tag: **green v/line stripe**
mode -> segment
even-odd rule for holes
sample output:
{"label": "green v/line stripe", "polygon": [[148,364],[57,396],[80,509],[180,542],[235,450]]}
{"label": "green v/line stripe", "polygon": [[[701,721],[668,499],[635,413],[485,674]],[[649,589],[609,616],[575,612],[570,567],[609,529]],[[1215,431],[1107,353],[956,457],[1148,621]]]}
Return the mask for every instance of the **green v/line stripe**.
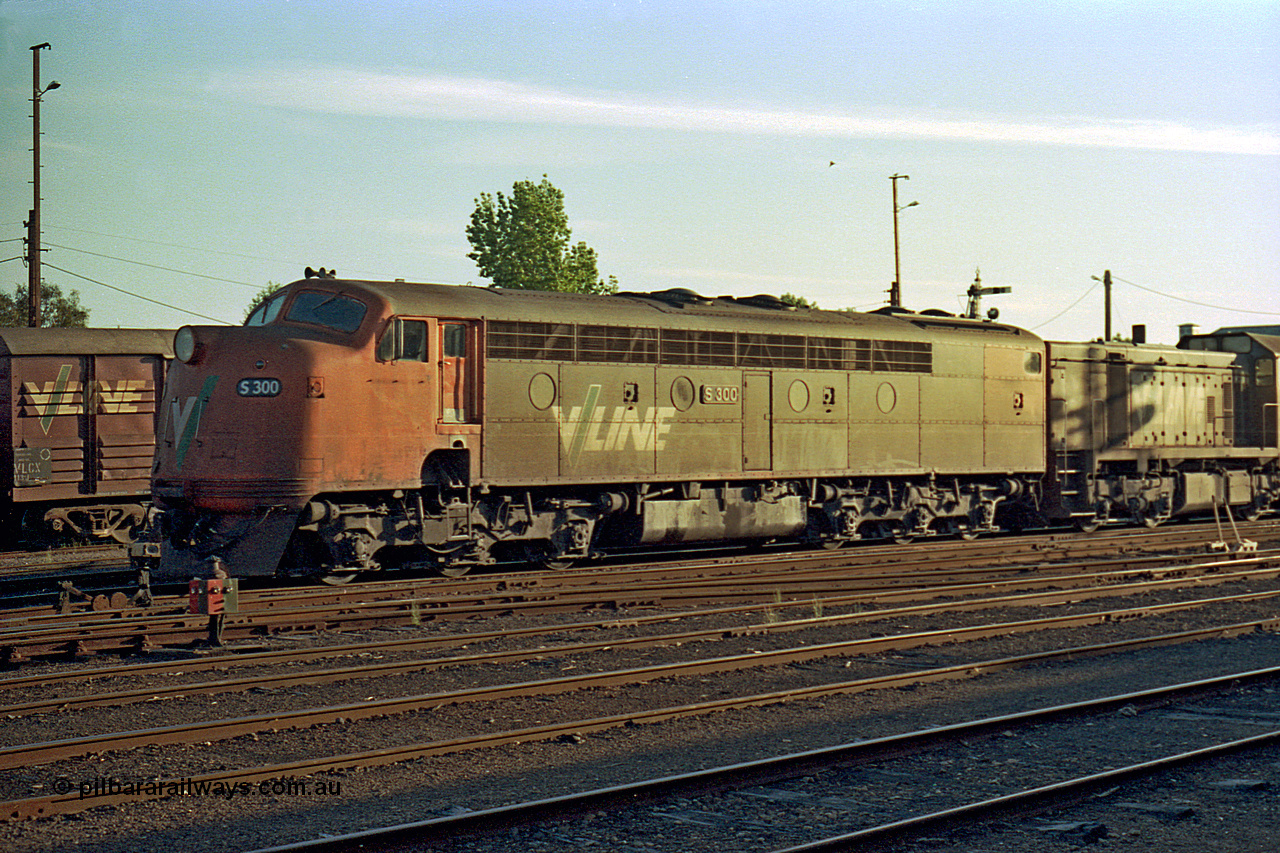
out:
{"label": "green v/line stripe", "polygon": [[602,386],[596,383],[589,386],[580,417],[576,426],[569,454],[569,465],[575,465],[590,431],[591,420]]}
{"label": "green v/line stripe", "polygon": [[72,364],[62,364],[54,387],[53,392],[47,402],[40,422],[43,431],[47,436],[54,417],[58,411],[66,395],[67,386],[72,368]]}

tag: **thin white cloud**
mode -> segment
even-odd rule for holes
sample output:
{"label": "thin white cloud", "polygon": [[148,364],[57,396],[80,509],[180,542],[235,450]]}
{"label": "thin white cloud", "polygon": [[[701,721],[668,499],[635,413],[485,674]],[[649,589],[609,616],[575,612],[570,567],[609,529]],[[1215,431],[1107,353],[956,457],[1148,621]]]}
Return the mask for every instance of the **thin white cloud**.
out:
{"label": "thin white cloud", "polygon": [[331,114],[532,124],[536,123],[833,138],[882,138],[1034,144],[1280,156],[1280,129],[1273,126],[1198,126],[1156,121],[1123,121],[1077,117],[1057,117],[856,115],[694,103],[608,94],[580,94],[524,84],[474,78],[369,72],[339,67],[214,74],[208,84],[208,92],[265,106]]}

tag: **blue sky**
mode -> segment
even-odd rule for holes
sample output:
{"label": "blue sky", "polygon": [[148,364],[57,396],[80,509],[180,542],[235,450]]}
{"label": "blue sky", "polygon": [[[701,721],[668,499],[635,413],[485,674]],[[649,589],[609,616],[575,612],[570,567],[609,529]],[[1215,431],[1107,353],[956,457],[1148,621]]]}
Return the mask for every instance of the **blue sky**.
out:
{"label": "blue sky", "polygon": [[[908,307],[957,310],[977,267],[985,284],[1013,286],[1013,294],[989,299],[1006,319],[1056,340],[1102,334],[1101,290],[1091,276],[1116,275],[1114,330],[1146,322],[1152,340],[1172,343],[1181,321],[1216,326],[1280,322],[1280,9],[1275,2],[639,2],[93,2],[0,0],[4,71],[0,107],[0,260],[21,254],[22,224],[31,205],[31,45],[43,42],[42,81],[62,84],[42,99],[45,280],[79,291],[95,326],[174,326],[203,320],[147,299],[234,323],[263,284],[298,279],[304,265],[336,267],[343,276],[485,284],[466,255],[465,227],[477,196],[545,175],[564,192],[573,235],[598,250],[600,270],[634,291],[684,286],[712,295],[794,292],[830,308],[877,306],[894,275],[890,174],[907,174],[898,201],[920,203],[900,214],[903,294]],[[20,260],[0,264],[0,285],[10,290],[27,276]]]}

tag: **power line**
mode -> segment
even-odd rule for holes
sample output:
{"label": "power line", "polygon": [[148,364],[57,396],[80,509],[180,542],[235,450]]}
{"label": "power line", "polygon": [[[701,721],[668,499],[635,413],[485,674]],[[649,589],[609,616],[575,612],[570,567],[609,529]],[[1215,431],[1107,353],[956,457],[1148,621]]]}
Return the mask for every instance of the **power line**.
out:
{"label": "power line", "polygon": [[1112,279],[1167,298],[1203,307],[1238,313],[1259,314],[1270,316],[1280,316],[1280,312],[1272,312],[1249,309],[1232,308],[1198,301],[1185,298],[1162,292],[1124,279],[1113,275]]}
{"label": "power line", "polygon": [[1067,313],[1075,307],[1095,290],[1099,287],[1096,282],[1083,294],[1066,308],[1053,317],[1033,327],[1030,327],[1032,331],[1039,329],[1055,321]]}
{"label": "power line", "polygon": [[50,246],[79,253],[123,262],[154,269],[216,281],[224,282],[259,290],[259,286],[250,283],[234,280],[173,268],[122,258],[115,256],[55,244],[45,241],[44,245]]}
{"label": "power line", "polygon": [[241,253],[229,252],[224,250],[212,249],[162,241],[151,240],[129,236],[112,234],[63,226],[46,226],[46,228],[51,227],[55,230],[63,230],[75,233],[125,240],[159,246],[184,249],[212,254],[300,266],[304,265],[303,262],[289,261]]}
{"label": "power line", "polygon": [[163,307],[203,319],[226,325],[236,325],[227,321],[205,315],[134,293],[118,287],[61,268],[47,262],[43,265],[80,279],[133,297]]}
{"label": "power line", "polygon": [[[62,230],[76,233],[129,241],[171,248],[177,248],[217,255],[255,260],[298,267],[302,267],[314,262],[307,262],[266,257],[217,249],[212,249],[162,241],[151,240],[129,236],[112,234],[82,229],[71,228],[66,226],[50,226],[46,224],[45,229]],[[356,272],[374,278],[384,278],[389,279],[397,276],[382,273]]]}

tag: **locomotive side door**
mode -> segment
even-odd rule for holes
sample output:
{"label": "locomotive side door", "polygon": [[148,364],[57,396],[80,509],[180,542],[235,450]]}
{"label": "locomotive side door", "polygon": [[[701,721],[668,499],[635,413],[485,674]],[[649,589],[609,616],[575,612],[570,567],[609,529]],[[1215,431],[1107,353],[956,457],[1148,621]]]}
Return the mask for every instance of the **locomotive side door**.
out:
{"label": "locomotive side door", "polygon": [[767,373],[747,373],[743,375],[742,418],[742,428],[743,470],[769,470],[773,468],[772,449],[772,390],[771,375]]}
{"label": "locomotive side door", "polygon": [[450,424],[478,423],[475,368],[478,363],[475,350],[476,344],[475,324],[466,321],[440,319],[438,323],[438,346],[440,422]]}

